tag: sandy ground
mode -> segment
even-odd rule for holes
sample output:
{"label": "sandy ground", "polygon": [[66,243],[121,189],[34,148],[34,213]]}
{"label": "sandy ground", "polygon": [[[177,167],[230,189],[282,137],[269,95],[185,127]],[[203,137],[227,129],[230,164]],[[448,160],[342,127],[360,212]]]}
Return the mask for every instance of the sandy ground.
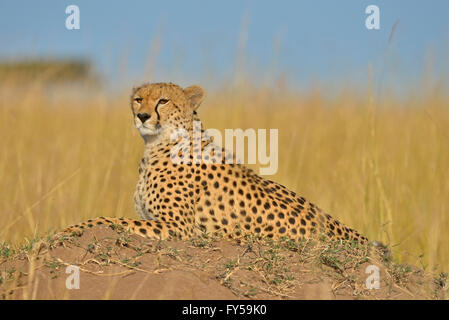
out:
{"label": "sandy ground", "polygon": [[[448,287],[444,280],[438,279],[413,266],[399,265],[385,259],[372,248],[356,248],[333,243],[306,243],[296,244],[286,240],[276,243],[256,240],[234,241],[200,238],[189,241],[161,241],[149,240],[122,232],[117,232],[105,226],[97,226],[84,232],[83,236],[73,236],[55,241],[39,240],[12,253],[3,248],[3,255],[0,259],[0,299],[7,299],[443,299],[447,297]],[[366,272],[368,267],[379,271],[379,289],[367,289],[366,280],[371,274]],[[79,289],[72,288],[78,284],[75,278],[77,267],[79,271]]]}

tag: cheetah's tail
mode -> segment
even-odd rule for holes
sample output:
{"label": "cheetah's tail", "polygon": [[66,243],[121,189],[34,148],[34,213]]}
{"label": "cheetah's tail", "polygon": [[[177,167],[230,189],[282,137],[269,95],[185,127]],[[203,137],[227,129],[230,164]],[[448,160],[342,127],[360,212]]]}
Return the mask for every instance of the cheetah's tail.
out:
{"label": "cheetah's tail", "polygon": [[163,224],[150,220],[143,220],[126,218],[104,217],[92,219],[71,226],[54,235],[55,238],[59,238],[63,236],[75,235],[79,236],[83,234],[85,230],[100,225],[108,226],[115,230],[124,230],[143,237],[155,239],[166,239],[180,236],[174,232],[175,228],[167,222]]}

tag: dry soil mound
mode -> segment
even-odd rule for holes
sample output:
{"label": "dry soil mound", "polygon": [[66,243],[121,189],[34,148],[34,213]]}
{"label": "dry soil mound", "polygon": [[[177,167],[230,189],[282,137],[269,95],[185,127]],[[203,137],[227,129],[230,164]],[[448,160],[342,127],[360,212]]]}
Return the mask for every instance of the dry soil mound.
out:
{"label": "dry soil mound", "polygon": [[[104,226],[97,226],[85,231],[82,236],[73,236],[62,239],[32,241],[27,245],[14,250],[3,244],[0,262],[0,298],[7,299],[222,299],[425,299],[444,298],[445,284],[441,279],[436,279],[417,268],[386,261],[372,248],[360,248],[339,243],[295,243],[288,241],[273,242],[256,240],[234,241],[200,238],[189,241],[153,241],[122,232],[118,232]],[[379,268],[379,289],[367,289],[366,280],[370,275],[367,270]],[[66,288],[77,284],[73,277],[76,272],[70,266],[79,267],[79,289]]]}

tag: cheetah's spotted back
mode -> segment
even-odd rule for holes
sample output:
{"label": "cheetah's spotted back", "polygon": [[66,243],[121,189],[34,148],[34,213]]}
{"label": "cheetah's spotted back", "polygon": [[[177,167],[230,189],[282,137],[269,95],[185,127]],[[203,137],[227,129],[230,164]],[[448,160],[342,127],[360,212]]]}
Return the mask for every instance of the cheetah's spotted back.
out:
{"label": "cheetah's spotted back", "polygon": [[[139,179],[134,197],[137,213],[143,220],[120,218],[100,218],[76,225],[65,230],[67,232],[79,231],[95,224],[118,224],[135,233],[147,237],[164,239],[175,237],[185,239],[202,232],[213,233],[221,233],[230,237],[248,234],[276,239],[287,237],[297,240],[314,237],[323,234],[332,239],[356,240],[364,244],[368,240],[352,229],[345,226],[305,199],[277,183],[263,178],[241,164],[225,164],[226,150],[222,150],[220,156],[207,163],[194,158],[193,129],[193,120],[197,118],[196,111],[204,97],[204,90],[197,85],[184,89],[174,84],[162,83],[154,83],[134,89],[131,104],[135,124],[145,141],[145,152],[139,167]],[[190,163],[173,163],[171,153],[177,142],[169,138],[174,131],[181,128],[190,135]],[[202,150],[214,141],[211,139],[200,143]]]}

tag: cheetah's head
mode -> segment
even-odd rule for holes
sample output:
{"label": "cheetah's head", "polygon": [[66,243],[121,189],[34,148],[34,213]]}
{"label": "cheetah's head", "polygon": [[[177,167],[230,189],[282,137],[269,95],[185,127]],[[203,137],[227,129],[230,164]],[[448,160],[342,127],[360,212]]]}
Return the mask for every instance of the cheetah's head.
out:
{"label": "cheetah's head", "polygon": [[133,93],[131,99],[131,108],[133,113],[135,125],[141,135],[145,140],[152,136],[158,135],[169,129],[183,128],[188,129],[191,125],[195,111],[199,107],[205,96],[205,92],[203,88],[196,85],[183,89],[179,86],[171,83],[155,83],[151,84],[145,84],[139,87],[133,89]]}

